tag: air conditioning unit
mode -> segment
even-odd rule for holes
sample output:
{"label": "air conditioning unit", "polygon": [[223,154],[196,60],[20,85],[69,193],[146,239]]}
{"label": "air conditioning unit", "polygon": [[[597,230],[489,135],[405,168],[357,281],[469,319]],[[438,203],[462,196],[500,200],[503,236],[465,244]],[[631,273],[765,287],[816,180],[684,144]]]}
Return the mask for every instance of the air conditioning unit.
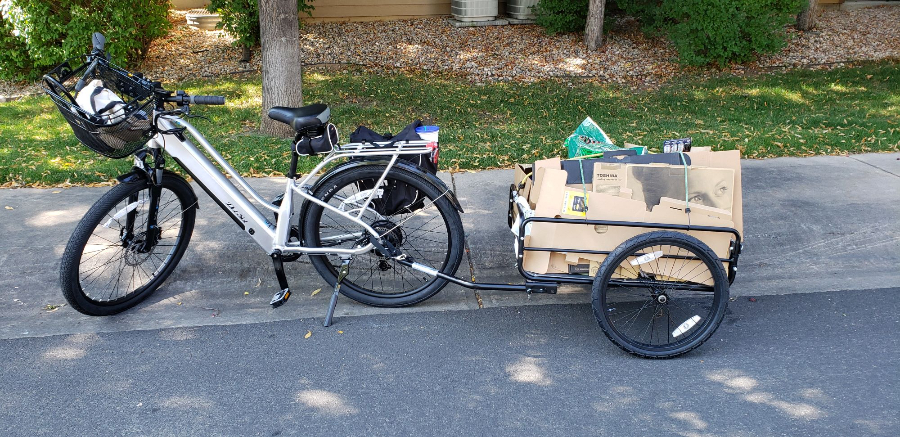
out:
{"label": "air conditioning unit", "polygon": [[507,15],[513,18],[523,20],[534,19],[535,17],[531,10],[531,8],[537,4],[539,0],[507,0],[506,8],[507,10]]}
{"label": "air conditioning unit", "polygon": [[456,20],[467,22],[488,21],[496,19],[498,12],[498,0],[451,0],[451,13]]}

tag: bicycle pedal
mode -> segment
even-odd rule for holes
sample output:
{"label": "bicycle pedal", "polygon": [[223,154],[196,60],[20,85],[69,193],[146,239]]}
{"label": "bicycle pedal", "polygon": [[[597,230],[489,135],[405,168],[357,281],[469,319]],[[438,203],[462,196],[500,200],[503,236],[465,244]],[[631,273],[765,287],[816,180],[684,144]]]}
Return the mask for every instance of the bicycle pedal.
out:
{"label": "bicycle pedal", "polygon": [[286,288],[275,294],[270,302],[270,304],[274,309],[284,304],[289,298],[291,294],[290,289]]}

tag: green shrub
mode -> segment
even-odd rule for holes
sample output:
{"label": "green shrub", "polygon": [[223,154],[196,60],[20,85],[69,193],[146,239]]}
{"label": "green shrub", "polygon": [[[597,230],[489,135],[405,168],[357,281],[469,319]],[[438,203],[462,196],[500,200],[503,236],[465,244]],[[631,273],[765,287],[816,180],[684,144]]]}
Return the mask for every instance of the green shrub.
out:
{"label": "green shrub", "polygon": [[801,9],[802,0],[617,0],[620,7],[643,21],[648,31],[667,34],[677,49],[682,62],[691,65],[701,65],[713,63],[723,66],[730,62],[742,62],[750,60],[758,54],[775,52],[785,46],[788,36],[784,29],[786,25],[794,21],[794,17]]}
{"label": "green shrub", "polygon": [[[260,30],[258,10],[258,0],[211,0],[206,10],[220,15],[222,20],[217,26],[236,38],[234,44],[238,46],[253,47],[260,45]],[[298,11],[310,17],[314,7],[303,0],[298,0]]]}
{"label": "green shrub", "polygon": [[532,10],[536,17],[535,22],[546,30],[548,34],[566,33],[571,32],[583,32],[585,27],[588,10],[589,0],[540,0]]}
{"label": "green shrub", "polygon": [[107,49],[114,61],[124,65],[134,64],[142,59],[154,38],[164,35],[170,26],[167,16],[169,0],[138,0],[132,1],[110,0],[0,0],[0,79],[9,80],[35,79],[68,58],[78,56],[90,51],[92,32],[102,32],[108,40]]}

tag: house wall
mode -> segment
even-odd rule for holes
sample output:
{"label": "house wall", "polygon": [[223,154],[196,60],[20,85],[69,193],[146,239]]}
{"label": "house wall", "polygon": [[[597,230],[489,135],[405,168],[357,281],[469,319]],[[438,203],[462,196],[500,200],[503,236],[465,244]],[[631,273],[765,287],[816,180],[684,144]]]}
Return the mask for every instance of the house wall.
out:
{"label": "house wall", "polygon": [[[310,19],[301,14],[305,22],[334,21],[368,21],[406,19],[434,16],[450,16],[450,0],[313,0],[312,5],[316,7]],[[500,1],[499,6],[499,12],[502,17],[505,10],[505,1]]]}
{"label": "house wall", "polygon": [[187,10],[204,8],[211,2],[208,0],[171,0],[172,7],[176,10]]}
{"label": "house wall", "polygon": [[[450,0],[314,0],[310,3],[316,8],[311,18],[301,13],[301,18],[306,22],[339,21],[370,21],[407,19],[436,16],[450,16]],[[209,4],[209,0],[172,0],[174,9],[183,10],[202,8]],[[505,1],[499,1],[499,12],[502,17],[505,11]]]}

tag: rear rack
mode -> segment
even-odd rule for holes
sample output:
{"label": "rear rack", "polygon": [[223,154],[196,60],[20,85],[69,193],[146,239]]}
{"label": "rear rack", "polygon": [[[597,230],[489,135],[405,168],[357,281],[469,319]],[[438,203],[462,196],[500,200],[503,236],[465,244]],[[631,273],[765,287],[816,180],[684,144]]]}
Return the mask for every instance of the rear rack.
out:
{"label": "rear rack", "polygon": [[403,154],[421,154],[431,152],[434,146],[429,145],[437,142],[422,140],[404,140],[402,141],[368,142],[345,143],[336,147],[336,153],[341,154],[366,155],[368,154],[379,155],[399,151]]}

